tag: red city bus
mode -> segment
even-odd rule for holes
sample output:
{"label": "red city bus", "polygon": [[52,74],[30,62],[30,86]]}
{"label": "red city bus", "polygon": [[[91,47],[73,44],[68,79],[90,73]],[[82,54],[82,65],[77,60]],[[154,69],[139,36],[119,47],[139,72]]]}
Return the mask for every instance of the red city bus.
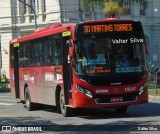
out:
{"label": "red city bus", "polygon": [[127,111],[127,107],[134,104],[148,103],[148,86],[147,82],[148,78],[147,74],[146,57],[146,46],[142,24],[138,21],[113,19],[97,20],[89,20],[82,23],[65,25],[57,24],[39,30],[30,35],[13,40],[10,43],[10,84],[11,92],[15,98],[25,103],[26,107],[29,111],[35,108],[35,104],[45,104],[55,106],[57,107],[58,112],[60,112],[65,116],[70,116],[74,108],[115,108],[116,112],[124,113]]}

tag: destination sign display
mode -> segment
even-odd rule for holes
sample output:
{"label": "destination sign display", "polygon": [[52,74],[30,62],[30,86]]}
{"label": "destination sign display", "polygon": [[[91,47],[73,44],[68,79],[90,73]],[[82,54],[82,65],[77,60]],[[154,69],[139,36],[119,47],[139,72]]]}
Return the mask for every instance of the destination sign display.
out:
{"label": "destination sign display", "polygon": [[142,24],[141,26],[140,22],[124,22],[110,23],[106,23],[102,22],[104,23],[83,23],[78,25],[77,28],[77,34],[93,34],[106,33],[127,32],[138,31],[142,31]]}
{"label": "destination sign display", "polygon": [[132,31],[133,29],[133,28],[132,24],[110,24],[106,25],[108,24],[104,25],[105,24],[101,25],[85,25],[83,26],[84,30],[84,33],[91,33],[106,32],[111,32],[126,31]]}

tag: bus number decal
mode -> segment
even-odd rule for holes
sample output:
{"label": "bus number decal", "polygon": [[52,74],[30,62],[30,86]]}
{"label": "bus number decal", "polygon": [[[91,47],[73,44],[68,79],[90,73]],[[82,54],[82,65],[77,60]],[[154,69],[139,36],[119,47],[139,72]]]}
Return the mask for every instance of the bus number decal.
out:
{"label": "bus number decal", "polygon": [[35,79],[33,78],[35,77],[32,77],[28,75],[24,75],[24,81],[31,81],[33,84]]}
{"label": "bus number decal", "polygon": [[19,43],[15,43],[14,46],[15,47],[19,47]]}
{"label": "bus number decal", "polygon": [[71,34],[71,32],[69,31],[64,32],[62,33],[62,37],[70,36]]}
{"label": "bus number decal", "polygon": [[45,73],[45,81],[54,81],[54,75],[51,73]]}
{"label": "bus number decal", "polygon": [[56,77],[57,75],[57,80],[62,80],[62,74],[57,74]]}

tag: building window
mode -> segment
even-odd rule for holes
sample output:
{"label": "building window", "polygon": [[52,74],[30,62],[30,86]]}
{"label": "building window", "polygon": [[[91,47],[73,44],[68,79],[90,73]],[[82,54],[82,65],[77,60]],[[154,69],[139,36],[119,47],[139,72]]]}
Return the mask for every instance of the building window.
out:
{"label": "building window", "polygon": [[85,20],[86,19],[91,19],[91,13],[90,8],[88,8],[84,9]]}
{"label": "building window", "polygon": [[142,4],[140,6],[140,15],[143,15],[144,17],[145,13],[145,6],[146,5]]}
{"label": "building window", "polygon": [[31,6],[33,10],[32,11],[31,9],[31,14],[34,14],[33,9],[35,11],[36,11],[35,0],[31,0]]}
{"label": "building window", "polygon": [[127,9],[127,13],[125,14],[131,14],[131,3],[129,2],[127,3],[123,6]]}
{"label": "building window", "polygon": [[38,14],[39,10],[39,0],[37,0],[36,3],[36,11]]}
{"label": "building window", "polygon": [[43,11],[45,14],[46,10],[46,0],[43,0],[43,5],[42,3],[43,7]]}
{"label": "building window", "polygon": [[[45,13],[46,11],[46,0],[43,0],[42,7],[42,12]],[[46,14],[43,14],[43,18],[45,21],[46,18]]]}
{"label": "building window", "polygon": [[[24,14],[28,13],[27,12],[27,7],[26,6],[28,5],[23,4],[24,6]],[[26,3],[26,0],[24,0],[24,3]]]}

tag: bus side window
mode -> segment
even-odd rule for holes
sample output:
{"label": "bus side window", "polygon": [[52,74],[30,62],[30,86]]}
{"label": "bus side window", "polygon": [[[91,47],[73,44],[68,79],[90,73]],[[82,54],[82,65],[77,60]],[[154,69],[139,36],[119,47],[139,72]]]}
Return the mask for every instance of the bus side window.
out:
{"label": "bus side window", "polygon": [[22,45],[20,44],[19,48],[18,52],[19,50],[18,55],[19,59],[18,63],[19,65],[17,66],[21,67],[22,65],[22,55],[23,51],[22,53],[23,49],[22,51]]}
{"label": "bus side window", "polygon": [[55,47],[54,51],[55,65],[61,65],[62,63],[62,38],[58,37],[56,37],[55,41],[55,45],[54,49]]}
{"label": "bus side window", "polygon": [[55,64],[58,65],[59,65],[59,48],[58,50],[60,43],[59,45],[59,41],[57,37],[56,40],[54,53],[55,57]]}
{"label": "bus side window", "polygon": [[62,63],[62,38],[58,35],[53,35],[55,36],[51,36],[49,39],[49,43],[50,47],[49,48],[50,52],[49,56],[50,54],[50,59],[51,63],[49,64],[54,65],[61,65]]}
{"label": "bus side window", "polygon": [[45,64],[44,55],[43,54],[42,41],[43,40],[39,39],[35,41],[34,48],[34,53],[35,51],[34,56],[34,61],[35,59],[34,63],[36,63],[33,65],[38,66],[44,66]]}
{"label": "bus side window", "polygon": [[38,48],[38,44],[35,45],[34,43],[33,49],[34,47],[33,52],[33,58],[34,62],[33,60],[34,66],[38,66],[39,60]]}
{"label": "bus side window", "polygon": [[27,67],[28,65],[27,51],[27,47],[26,42],[22,43],[21,42],[19,49],[19,67]]}
{"label": "bus side window", "polygon": [[51,60],[50,57],[51,59],[50,52],[50,43],[48,38],[44,38],[43,41],[44,39],[43,46],[44,50],[43,48],[44,52],[44,58],[46,65],[50,65]]}
{"label": "bus side window", "polygon": [[25,67],[28,67],[28,61],[27,48],[28,48],[26,43],[25,45],[24,57],[25,59]]}
{"label": "bus side window", "polygon": [[22,67],[27,67],[28,65],[28,61],[27,48],[27,43],[25,43],[27,42],[23,43],[23,52],[22,63]]}
{"label": "bus side window", "polygon": [[59,43],[58,47],[59,57],[58,56],[59,64],[60,65],[62,65],[62,38],[59,38],[59,42],[58,45]]}
{"label": "bus side window", "polygon": [[12,69],[14,66],[14,48],[12,44],[10,47],[10,65]]}
{"label": "bus side window", "polygon": [[43,55],[40,55],[39,57],[38,66],[44,66],[45,65],[45,61]]}
{"label": "bus side window", "polygon": [[33,42],[31,40],[29,43],[28,54],[29,66],[33,66],[34,61],[33,60],[33,56],[34,58],[33,54],[34,54]]}
{"label": "bus side window", "polygon": [[54,36],[51,36],[49,40],[50,44],[50,55],[51,61],[51,65],[55,65],[55,53],[54,55],[55,47],[55,40]]}

